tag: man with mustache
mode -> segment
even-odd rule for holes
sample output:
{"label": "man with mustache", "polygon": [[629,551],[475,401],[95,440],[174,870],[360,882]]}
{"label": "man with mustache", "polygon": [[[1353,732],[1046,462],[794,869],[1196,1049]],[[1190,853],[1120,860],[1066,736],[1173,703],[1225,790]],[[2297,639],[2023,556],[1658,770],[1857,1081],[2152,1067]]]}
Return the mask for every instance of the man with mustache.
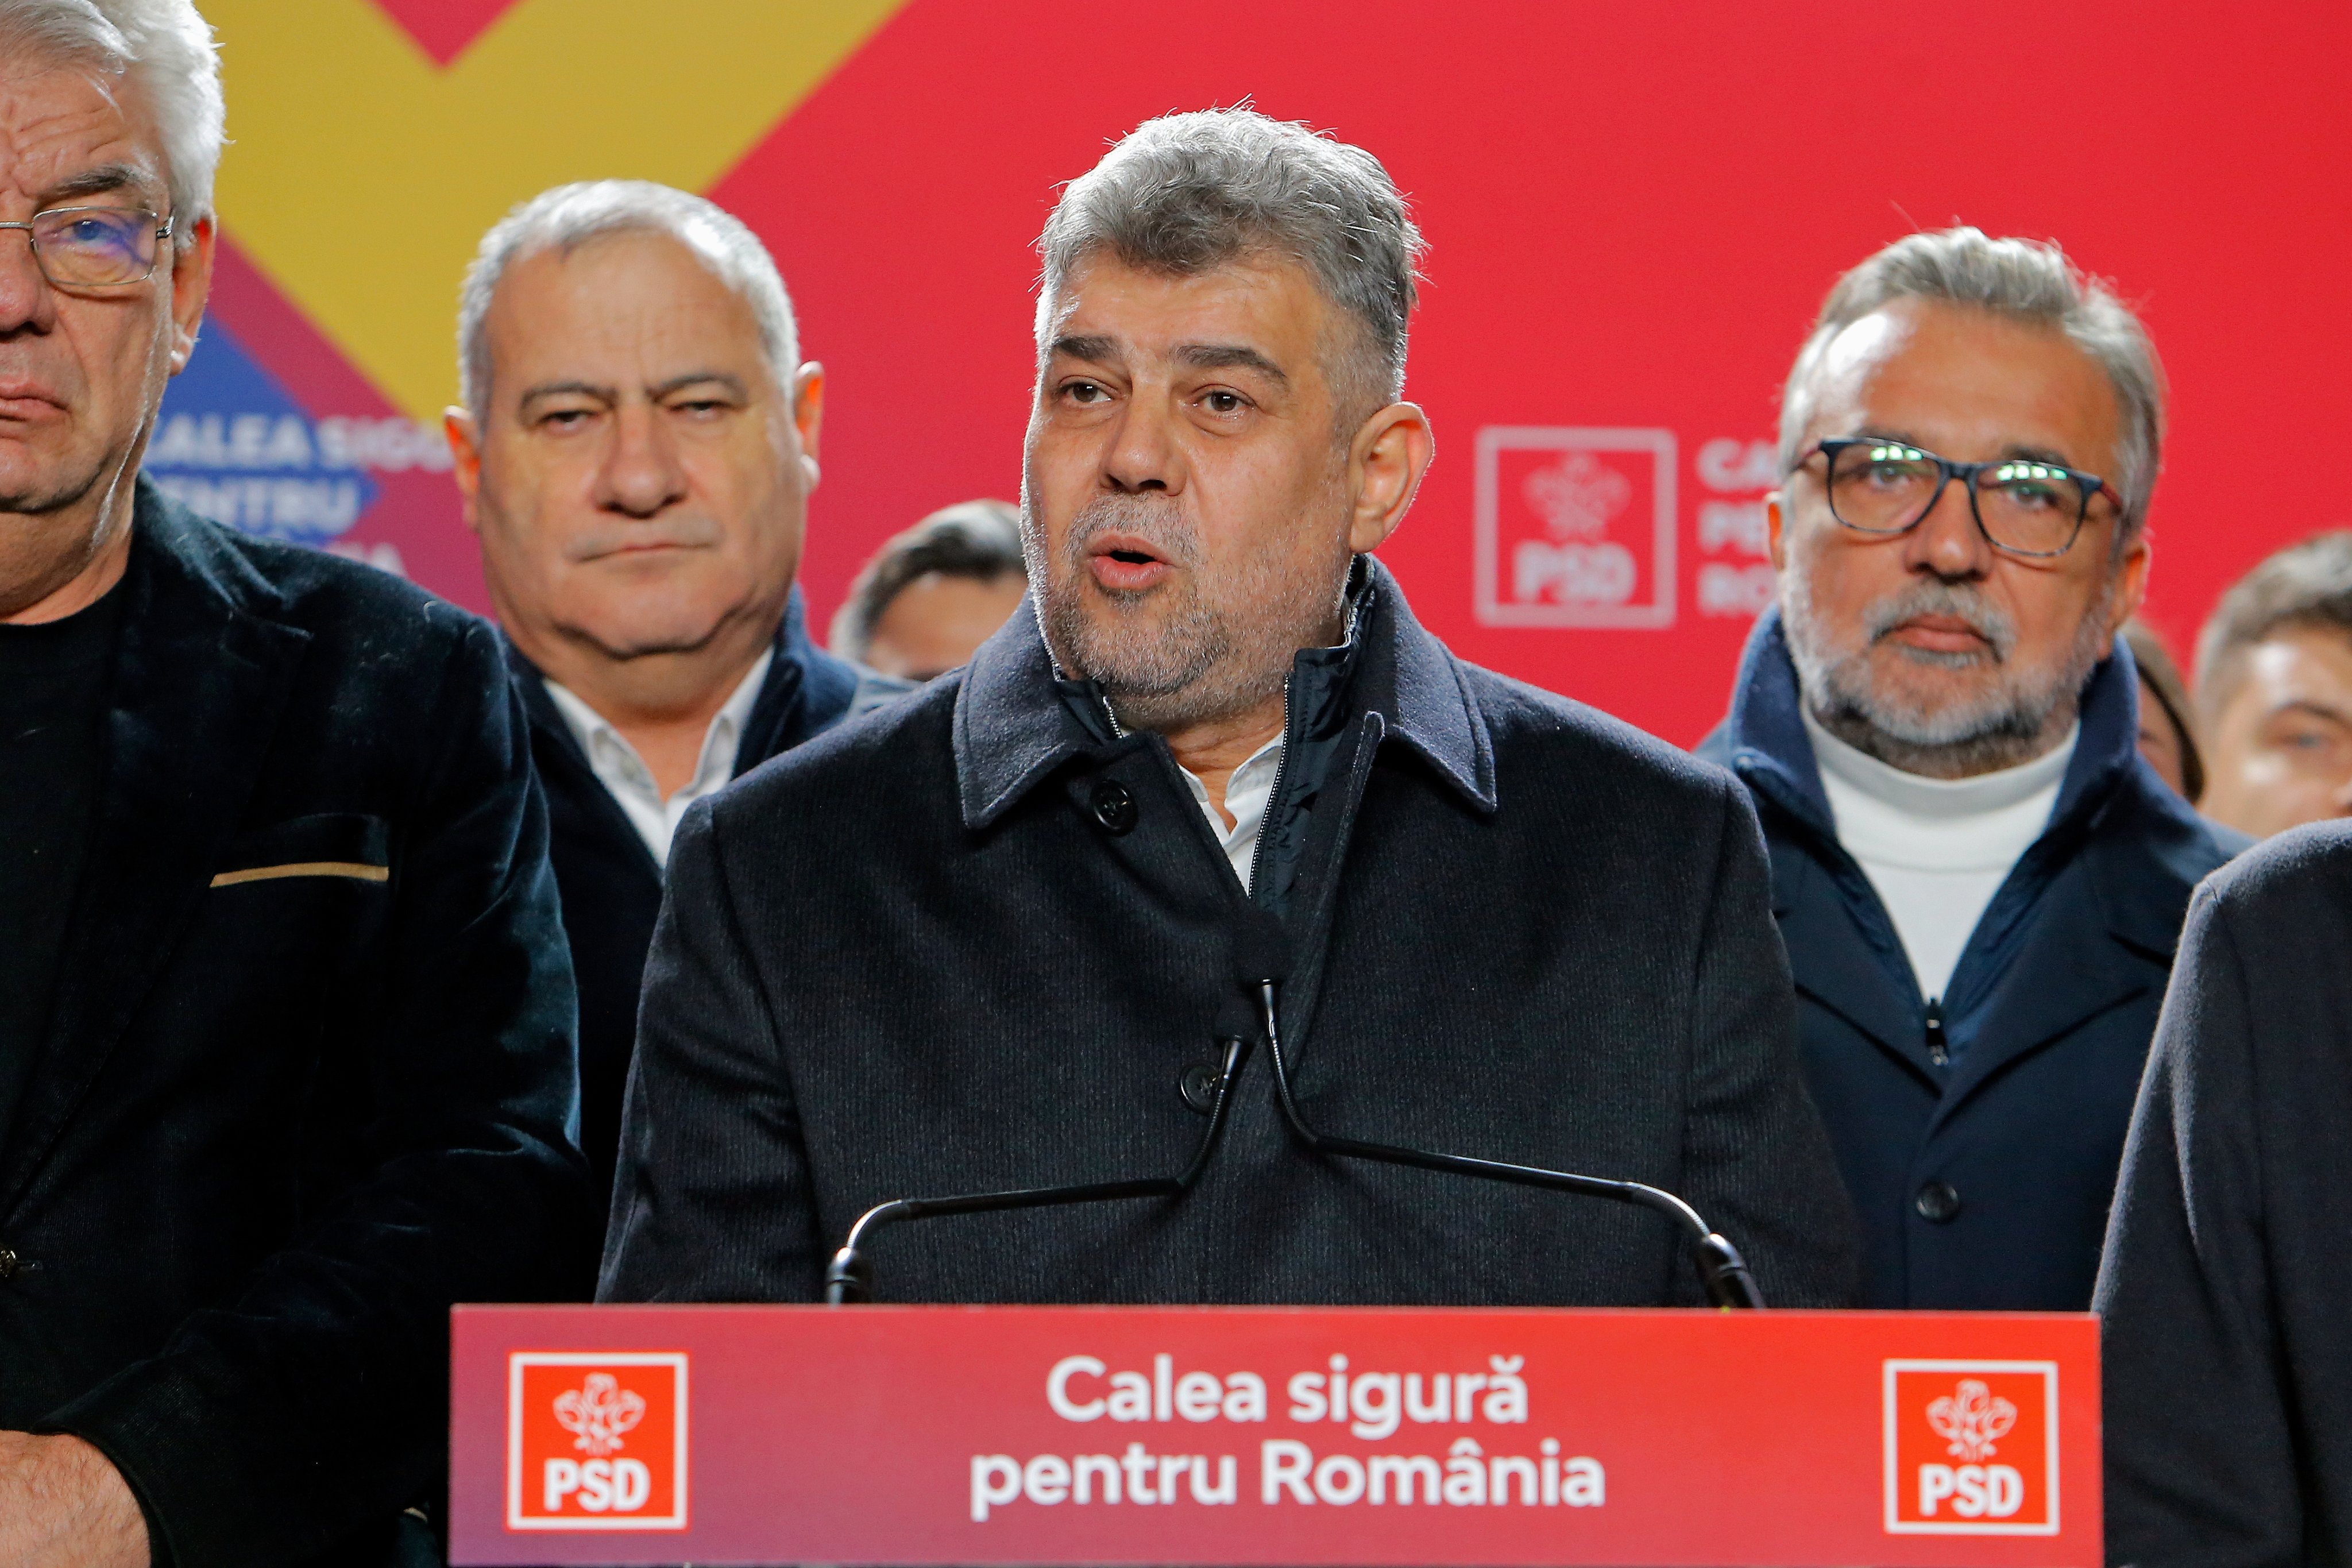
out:
{"label": "man with mustache", "polygon": [[1862,1221],[1864,1304],[1893,1308],[2083,1310],[2089,1302],[2124,1137],[2189,889],[2242,841],[2200,820],[2138,756],[2136,671],[2116,633],[2139,604],[2150,559],[2145,526],[2162,437],[2162,374],[2143,328],[2109,290],[2075,270],[2057,247],[1960,228],[1898,240],[1840,279],[1787,381],[1780,433],[1783,482],[1768,505],[1780,599],[1750,637],[1727,720],[1700,752],[1735,770],[1754,795],[1773,855],[1774,900],[1800,994],[1805,1067]]}
{"label": "man with mustache", "polygon": [[1703,1300],[1684,1237],[1649,1210],[1312,1152],[1276,1103],[1276,1040],[1300,1118],[1323,1133],[1640,1180],[1679,1192],[1744,1252],[1769,1301],[1836,1303],[1848,1289],[1850,1218],[1795,1060],[1793,1015],[1751,807],[1732,781],[1590,710],[1459,662],[1414,621],[1397,583],[1370,554],[1402,522],[1433,453],[1428,418],[1401,397],[1418,235],[1386,171],[1364,152],[1239,109],[1149,121],[1066,191],[1045,228],[1022,519],[1034,605],[923,693],[801,748],[687,816],[652,955],[601,1295],[607,1300],[812,1300],[851,1224],[887,1199],[1166,1177],[1203,1158],[1181,1192],[902,1226],[872,1243],[880,1300],[1668,1304]]}
{"label": "man with mustache", "polygon": [[862,673],[812,643],[794,581],[816,469],[824,368],[800,360],[793,307],[769,252],[740,221],[703,198],[652,183],[606,180],[553,188],[517,208],[486,235],[462,291],[459,340],[464,403],[446,418],[459,486],[531,728],[532,752],[551,805],[551,850],[581,994],[582,1142],[593,1175],[598,1224],[579,1249],[575,1289],[593,1290],[645,962],[672,835],[686,808],[741,773],[906,685]]}

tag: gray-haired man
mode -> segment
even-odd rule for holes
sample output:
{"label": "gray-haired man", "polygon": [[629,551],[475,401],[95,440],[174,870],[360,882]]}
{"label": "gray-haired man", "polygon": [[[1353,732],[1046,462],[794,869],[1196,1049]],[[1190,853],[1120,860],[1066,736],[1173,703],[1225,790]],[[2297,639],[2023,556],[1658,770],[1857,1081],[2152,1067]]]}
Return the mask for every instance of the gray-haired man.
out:
{"label": "gray-haired man", "polygon": [[1773,853],[1774,898],[1800,994],[1806,1066],[1862,1221],[1866,1306],[2081,1310],[2088,1304],[2127,1121],[2190,888],[2226,857],[2225,847],[2137,755],[2136,672],[2116,633],[2139,604],[2150,553],[2143,531],[2162,437],[2161,375],[2145,331],[2107,289],[2076,272],[2056,247],[1957,229],[1897,241],[1841,279],[1789,377],[1781,421],[1782,482],[1769,512],[1781,600],[1751,636],[1727,721],[1700,752],[1732,767],[1754,794]]}
{"label": "gray-haired man", "polygon": [[458,335],[465,406],[447,415],[457,478],[530,726],[532,752],[551,805],[551,851],[580,991],[581,1141],[593,1176],[598,1224],[578,1250],[573,1289],[592,1290],[637,1011],[639,981],[658,907],[671,834],[688,805],[905,683],[868,679],[810,641],[794,581],[814,485],[824,380],[821,365],[801,362],[793,310],[770,253],[741,222],[700,196],[647,182],[602,181],[556,187],[519,206],[485,236],[463,291]]}
{"label": "gray-haired man", "polygon": [[1254,980],[1273,979],[1295,1111],[1320,1133],[1642,1180],[1680,1192],[1746,1252],[1767,1297],[1782,1304],[1837,1302],[1848,1289],[1849,1216],[1796,1064],[1786,969],[1769,923],[1766,864],[1744,792],[1616,722],[1459,662],[1417,625],[1372,551],[1402,521],[1433,451],[1427,417],[1401,396],[1418,237],[1385,171],[1362,151],[1238,110],[1152,121],[1069,187],[1047,225],[1023,519],[1036,615],[1015,616],[962,670],[868,721],[817,739],[687,816],[651,960],[602,1294],[610,1300],[809,1300],[860,1212],[891,1198],[1171,1176],[1223,1128],[1196,1183],[1160,1196],[940,1220],[877,1241],[878,1293],[889,1300],[1616,1303],[1697,1301],[1700,1286],[1676,1228],[1641,1208],[1311,1154],[1280,1110]]}

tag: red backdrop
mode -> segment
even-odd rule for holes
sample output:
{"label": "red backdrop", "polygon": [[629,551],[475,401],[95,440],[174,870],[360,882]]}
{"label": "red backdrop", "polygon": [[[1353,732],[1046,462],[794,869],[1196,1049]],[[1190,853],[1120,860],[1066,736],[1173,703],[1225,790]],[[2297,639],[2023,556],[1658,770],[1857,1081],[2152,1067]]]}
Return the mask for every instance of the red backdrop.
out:
{"label": "red backdrop", "polygon": [[[2152,618],[2181,650],[2225,583],[2288,539],[2345,520],[2336,466],[2352,393],[2336,372],[2352,224],[2341,174],[2352,133],[2341,78],[2352,22],[2344,7],[2271,4],[2219,12],[2117,4],[1927,3],[1401,4],[1072,7],[1025,0],[910,0],[710,191],[768,239],[797,299],[806,350],[832,373],[823,470],[803,580],[821,626],[856,566],[883,537],[950,500],[1015,493],[1031,370],[1032,241],[1059,183],[1089,167],[1109,139],[1157,111],[1240,101],[1331,130],[1381,155],[1412,199],[1432,245],[1408,381],[1437,428],[1439,457],[1413,516],[1384,552],[1424,619],[1463,655],[1620,713],[1680,743],[1696,740],[1721,712],[1738,647],[1769,578],[1757,564],[1754,443],[1770,437],[1780,379],[1836,273],[1908,229],[1967,220],[1993,232],[2054,237],[2143,309],[2172,376],[2174,424],[2156,508]],[[394,539],[414,574],[476,605],[481,595],[442,474],[420,469],[387,484],[350,539]],[[290,386],[319,358],[254,276],[222,317]],[[501,0],[411,1],[394,10],[459,17],[501,12]],[[1493,527],[1491,603],[1480,612],[1480,516]]]}

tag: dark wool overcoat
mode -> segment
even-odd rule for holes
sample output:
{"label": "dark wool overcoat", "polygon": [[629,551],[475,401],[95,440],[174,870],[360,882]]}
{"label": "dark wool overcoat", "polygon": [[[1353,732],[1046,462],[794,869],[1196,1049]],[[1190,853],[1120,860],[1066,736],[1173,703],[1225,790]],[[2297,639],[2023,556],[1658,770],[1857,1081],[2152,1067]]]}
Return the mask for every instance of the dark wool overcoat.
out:
{"label": "dark wool overcoat", "polygon": [[2244,1568],[2352,1562],[2352,824],[2301,827],[2263,845],[2207,880],[2196,895],[2132,1124],[2095,1303],[2104,1321],[2107,1552],[2115,1564]]}
{"label": "dark wool overcoat", "polygon": [[320,552],[241,537],[184,510],[142,480],[103,728],[105,761],[94,832],[65,938],[56,1004],[0,1138],[0,1428],[74,1432],[121,1470],[146,1510],[158,1563],[200,1568],[380,1562],[404,1509],[440,1489],[450,1304],[529,1297],[546,1289],[552,1243],[584,1225],[584,1171],[570,1133],[576,1105],[572,985],[521,714],[489,626],[387,574]]}
{"label": "dark wool overcoat", "polygon": [[[813,1300],[828,1258],[862,1210],[890,1198],[1172,1174],[1192,1156],[1203,1123],[1179,1089],[1186,1068],[1210,1058],[1244,994],[1231,950],[1245,895],[1161,738],[1083,723],[1024,608],[957,675],[815,739],[696,806],[680,830],[650,963],[601,1295],[614,1300]],[[1842,1303],[1851,1289],[1850,1214],[1796,1061],[1791,997],[1753,811],[1733,780],[1590,710],[1460,662],[1412,619],[1391,577],[1371,570],[1349,670],[1311,727],[1328,754],[1284,902],[1297,955],[1282,1004],[1304,1113],[1328,1133],[1644,1181],[1679,1192],[1746,1250],[1767,1298],[1784,1305]],[[1199,1185],[1182,1197],[916,1222],[880,1233],[874,1247],[877,1300],[1668,1305],[1702,1299],[1679,1238],[1656,1215],[1597,1200],[1317,1157],[1286,1132],[1262,1048],[1240,1079],[1228,1135]],[[1293,817],[1279,791],[1268,822]]]}

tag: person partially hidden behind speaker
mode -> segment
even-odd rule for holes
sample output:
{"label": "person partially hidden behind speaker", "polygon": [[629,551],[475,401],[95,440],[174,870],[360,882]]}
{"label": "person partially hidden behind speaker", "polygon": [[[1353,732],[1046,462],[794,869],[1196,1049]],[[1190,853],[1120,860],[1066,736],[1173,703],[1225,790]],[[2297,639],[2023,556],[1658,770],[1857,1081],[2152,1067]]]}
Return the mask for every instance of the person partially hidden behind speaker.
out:
{"label": "person partially hidden behind speaker", "polygon": [[1149,121],[1066,191],[1046,226],[1022,520],[1035,613],[1014,616],[961,672],[800,748],[686,815],[651,957],[600,1298],[610,1300],[813,1300],[860,1214],[894,1199],[1123,1182],[1103,1199],[868,1231],[872,1294],[885,1300],[1670,1304],[1706,1299],[1685,1230],[1647,1208],[1355,1157],[1339,1140],[1640,1181],[1677,1194],[1740,1249],[1771,1304],[1838,1304],[1851,1289],[1851,1216],[1795,1058],[1792,1004],[1757,823],[1737,782],[1591,710],[1461,662],[1420,626],[1374,551],[1403,521],[1433,449],[1428,418],[1401,397],[1418,236],[1385,170],[1359,149],[1237,109]]}
{"label": "person partially hidden behind speaker", "polygon": [[450,1303],[530,1298],[549,1289],[554,1245],[584,1223],[585,1172],[569,1131],[576,1110],[572,981],[521,715],[492,627],[390,575],[327,554],[242,537],[184,510],[139,473],[165,384],[193,352],[210,279],[223,110],[212,32],[187,0],[0,0],[0,1563],[111,1568],[373,1564],[431,1545],[404,1510],[441,1494]]}
{"label": "person partially hidden behind speaker", "polygon": [[460,298],[461,406],[446,416],[467,521],[474,530],[551,810],[551,852],[580,990],[581,1143],[590,1163],[598,1218],[577,1247],[572,1290],[593,1292],[645,963],[674,829],[688,806],[770,757],[902,690],[906,682],[873,677],[813,645],[795,580],[817,468],[824,369],[800,359],[793,309],[769,251],[741,222],[702,197],[649,182],[609,180],[560,186],[520,205],[485,235]]}

